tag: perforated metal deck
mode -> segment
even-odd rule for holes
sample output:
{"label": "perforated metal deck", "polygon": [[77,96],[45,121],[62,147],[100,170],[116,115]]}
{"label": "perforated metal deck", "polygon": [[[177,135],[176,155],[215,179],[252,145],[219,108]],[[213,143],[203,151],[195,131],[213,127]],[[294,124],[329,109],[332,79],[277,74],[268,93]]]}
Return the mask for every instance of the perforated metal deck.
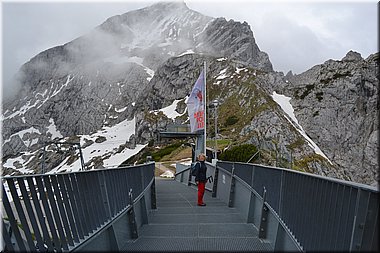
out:
{"label": "perforated metal deck", "polygon": [[169,252],[188,251],[218,251],[223,252],[227,251],[231,252],[256,251],[274,251],[269,243],[258,238],[258,232],[256,227],[252,224],[248,224],[243,220],[238,212],[235,208],[228,208],[226,204],[215,198],[212,198],[210,193],[206,192],[204,199],[207,206],[203,207],[196,206],[197,192],[195,188],[189,187],[173,180],[162,179],[156,178],[157,209],[152,211],[149,215],[149,224],[143,226],[139,232],[139,238],[133,241],[127,241],[122,247],[124,251],[132,252],[141,251],[150,251],[154,252],[161,251]]}

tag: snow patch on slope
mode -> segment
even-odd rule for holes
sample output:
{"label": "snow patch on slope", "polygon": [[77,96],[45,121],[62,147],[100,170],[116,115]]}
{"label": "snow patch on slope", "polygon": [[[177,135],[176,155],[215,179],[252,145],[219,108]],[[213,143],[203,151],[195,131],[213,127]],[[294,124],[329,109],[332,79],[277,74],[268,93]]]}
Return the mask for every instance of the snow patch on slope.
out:
{"label": "snow patch on slope", "polygon": [[227,68],[222,70],[221,70],[219,74],[217,75],[216,80],[220,80],[224,79],[228,77],[226,74]]}
{"label": "snow patch on slope", "polygon": [[[3,162],[3,168],[10,168],[24,174],[29,174],[34,173],[33,171],[27,168],[27,165],[32,158],[37,154],[38,156],[39,150],[38,150],[31,153],[32,152],[26,152],[18,157],[14,158],[8,158],[4,164]],[[24,157],[27,157],[27,159],[22,158]]]}
{"label": "snow patch on slope", "polygon": [[[121,163],[142,150],[147,145],[138,145],[133,149],[125,148],[119,151],[119,147],[127,142],[132,135],[135,134],[135,129],[136,119],[134,118],[131,120],[125,120],[111,127],[104,127],[95,133],[88,135],[80,135],[80,142],[81,146],[85,145],[86,141],[93,141],[94,143],[81,150],[84,158],[84,162],[87,163],[97,157],[101,157],[103,160],[103,166],[117,166]],[[61,164],[48,173],[54,173],[62,171],[79,171],[81,168],[80,158],[73,163],[68,165],[66,160],[61,163]],[[105,138],[105,140],[99,143],[95,142],[101,138]]]}
{"label": "snow patch on slope", "polygon": [[303,128],[298,122],[297,118],[296,118],[294,113],[294,109],[290,103],[291,98],[284,95],[282,95],[278,94],[274,91],[272,95],[271,95],[273,99],[282,109],[290,118],[286,117],[288,120],[297,130],[307,141],[310,147],[314,149],[315,153],[320,155],[329,161],[330,165],[332,163],[313,140],[307,135]]}
{"label": "snow patch on slope", "polygon": [[16,136],[18,135],[24,143],[26,147],[30,147],[29,146],[34,144],[37,142],[34,139],[30,140],[23,140],[25,134],[30,134],[34,133],[41,134],[39,130],[33,127],[26,129],[20,131],[16,133],[11,135],[8,139],[4,141],[3,145],[11,141],[12,137]]}
{"label": "snow patch on slope", "polygon": [[178,56],[178,57],[189,54],[194,54],[195,52],[191,49],[189,49],[187,50],[181,54],[179,55]]}
{"label": "snow patch on slope", "polygon": [[[68,86],[67,85],[74,79],[74,77],[70,78],[72,76],[68,75],[66,82],[59,87],[56,87],[50,96],[47,91],[46,89],[44,93],[38,93],[32,98],[35,99],[38,97],[42,97],[44,100],[42,101],[38,98],[32,105],[32,99],[26,102],[26,104],[22,106],[19,110],[15,111],[16,109],[15,107],[13,110],[15,112],[7,116],[6,117],[4,113],[4,120],[12,118],[16,116],[23,115],[28,111],[33,108],[37,106],[38,106],[37,109],[41,107],[44,103],[61,92],[63,88]],[[54,84],[54,83],[52,83],[51,89],[50,94],[53,88]],[[45,98],[46,94],[48,96]]]}
{"label": "snow patch on slope", "polygon": [[[25,168],[24,163],[25,165],[25,163],[24,159],[20,156],[21,157],[11,158],[7,159],[6,161],[3,165],[4,168],[10,168],[14,170],[18,171],[24,174],[29,174],[33,173],[33,171],[29,169]],[[15,165],[15,162],[17,165],[17,163],[22,166],[21,168],[17,168]]]}
{"label": "snow patch on slope", "polygon": [[102,61],[106,62],[110,62],[114,64],[133,63],[134,63],[144,68],[144,69],[149,76],[147,79],[149,81],[153,78],[154,74],[154,71],[143,64],[144,59],[140,57],[132,56],[134,57],[122,56],[114,56],[106,58]]}
{"label": "snow patch on slope", "polygon": [[52,134],[51,138],[52,140],[56,138],[61,138],[63,137],[61,133],[58,131],[54,121],[51,117],[49,120],[50,125],[48,126],[48,130],[47,132]]}
{"label": "snow patch on slope", "polygon": [[[160,111],[164,113],[167,117],[173,120],[178,117],[184,115],[186,112],[186,110],[181,114],[176,111],[177,105],[179,102],[183,100],[184,99],[180,99],[178,100],[174,100],[172,104],[166,107],[156,111],[151,111],[151,113],[153,113],[157,115]],[[188,96],[186,96],[185,99],[185,103],[187,102],[188,98]]]}

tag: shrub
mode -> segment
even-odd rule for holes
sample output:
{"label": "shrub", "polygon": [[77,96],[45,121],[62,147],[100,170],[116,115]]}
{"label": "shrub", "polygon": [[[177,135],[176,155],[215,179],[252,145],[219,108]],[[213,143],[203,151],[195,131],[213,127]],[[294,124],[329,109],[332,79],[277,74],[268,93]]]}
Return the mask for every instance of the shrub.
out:
{"label": "shrub", "polygon": [[161,149],[156,152],[155,151],[152,155],[153,160],[156,161],[156,162],[161,160],[165,155],[169,155],[170,154],[175,150],[179,148],[182,144],[182,142],[178,142],[180,143],[176,143],[166,146],[166,147]]}
{"label": "shrub", "polygon": [[97,143],[101,143],[107,140],[106,137],[102,136],[100,136],[94,141]]}
{"label": "shrub", "polygon": [[226,119],[225,126],[230,126],[236,124],[239,120],[239,118],[234,115],[232,116],[231,116]]}
{"label": "shrub", "polygon": [[323,92],[318,92],[315,94],[318,101],[320,102],[323,98]]}
{"label": "shrub", "polygon": [[[242,144],[244,145],[235,146],[230,149],[223,152],[219,157],[220,159],[225,161],[240,162],[246,162],[258,151],[257,147],[251,144]],[[254,157],[253,161],[257,159],[259,157]]]}

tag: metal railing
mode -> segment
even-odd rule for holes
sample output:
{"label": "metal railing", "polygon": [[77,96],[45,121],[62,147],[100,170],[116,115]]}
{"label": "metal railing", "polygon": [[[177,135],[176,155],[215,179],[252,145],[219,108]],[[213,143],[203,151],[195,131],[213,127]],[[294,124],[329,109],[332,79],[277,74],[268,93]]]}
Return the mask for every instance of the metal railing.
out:
{"label": "metal railing", "polygon": [[[270,241],[275,251],[378,251],[379,214],[379,192],[376,188],[361,184],[286,169],[250,164],[218,161],[213,171],[214,175],[214,181],[212,187],[213,196],[223,201],[230,207],[236,207],[248,223],[252,223],[258,230],[260,238]],[[189,170],[185,169],[176,174],[176,180],[185,183],[190,182]]]}
{"label": "metal railing", "polygon": [[[114,228],[114,223],[124,215],[128,218],[128,231],[123,231],[128,237],[137,238],[137,226],[147,222],[147,212],[146,202],[151,204],[150,208],[155,208],[154,179],[154,162],[138,166],[58,174],[6,177],[2,178],[3,202],[2,222],[3,228],[4,251],[63,251],[88,250],[93,248],[96,240],[107,241],[103,250],[118,250],[118,232]],[[139,210],[137,214],[133,211],[137,206]]]}
{"label": "metal railing", "polygon": [[[361,184],[291,170],[272,167],[240,163],[218,162],[217,167],[228,173],[243,185],[249,186],[250,189],[264,199],[264,203],[287,231],[299,244],[303,251],[378,251],[378,232],[379,222],[378,218],[379,206],[379,192],[376,188]],[[269,226],[258,222],[258,228],[270,231]],[[274,235],[273,242],[276,250],[284,250],[276,247],[276,239]],[[234,197],[238,194],[235,190]]]}
{"label": "metal railing", "polygon": [[191,132],[190,125],[191,124],[169,124],[171,125],[167,125],[166,130],[166,132]]}

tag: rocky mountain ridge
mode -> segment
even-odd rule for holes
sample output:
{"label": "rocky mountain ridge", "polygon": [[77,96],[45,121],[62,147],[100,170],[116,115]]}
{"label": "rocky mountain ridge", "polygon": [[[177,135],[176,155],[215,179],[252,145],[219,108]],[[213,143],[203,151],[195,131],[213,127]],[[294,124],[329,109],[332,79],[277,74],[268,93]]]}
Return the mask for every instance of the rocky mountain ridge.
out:
{"label": "rocky mountain ridge", "polygon": [[[41,172],[42,147],[47,140],[81,142],[87,168],[115,165],[144,148],[155,136],[155,132],[173,122],[186,123],[187,119],[184,102],[199,74],[202,65],[206,60],[209,101],[215,98],[220,100],[221,134],[240,143],[251,143],[263,149],[269,164],[275,160],[273,154],[279,151],[286,167],[291,159],[295,169],[370,184],[377,180],[377,140],[378,118],[377,88],[378,80],[376,76],[377,54],[364,60],[352,51],[341,61],[329,61],[299,75],[285,75],[274,71],[266,53],[260,51],[248,24],[222,18],[211,18],[189,9],[183,2],[157,4],[110,18],[88,34],[63,45],[42,52],[23,65],[18,76],[23,88],[16,99],[5,104],[3,116],[3,165],[6,174]],[[46,171],[54,172],[75,170],[79,162],[79,155],[77,151],[57,156],[54,145],[46,147]],[[278,104],[276,93],[286,95],[294,109],[297,122]],[[175,108],[168,116],[163,108]],[[316,154],[316,146],[323,151],[323,155]],[[326,126],[321,134],[320,126]]]}
{"label": "rocky mountain ridge", "polygon": [[359,53],[351,51],[340,61],[329,60],[301,74],[288,78],[290,84],[282,89],[283,93],[287,94],[292,97],[292,102],[297,118],[305,129],[310,137],[323,147],[327,155],[339,166],[345,169],[350,178],[369,184],[373,183],[374,179],[378,179],[378,141],[379,129],[378,114],[379,110],[378,91],[378,70],[379,54],[370,55],[367,59],[363,59]]}

